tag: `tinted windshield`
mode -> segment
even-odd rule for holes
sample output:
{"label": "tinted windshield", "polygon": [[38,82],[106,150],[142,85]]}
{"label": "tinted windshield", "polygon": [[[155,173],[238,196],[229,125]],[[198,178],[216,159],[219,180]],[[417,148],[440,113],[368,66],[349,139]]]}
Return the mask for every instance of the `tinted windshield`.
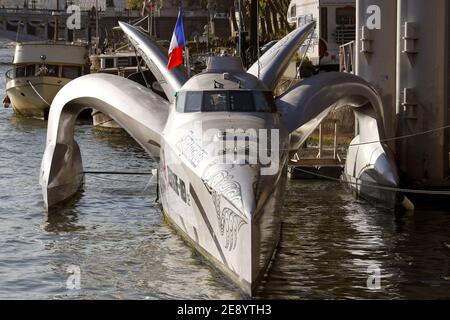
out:
{"label": "tinted windshield", "polygon": [[177,96],[177,101],[176,108],[178,112],[254,112],[276,112],[275,103],[271,92],[238,90],[226,91],[217,91],[201,91],[179,92]]}
{"label": "tinted windshield", "polygon": [[[228,109],[228,100],[227,93],[225,92],[204,92],[203,96],[202,111],[209,112],[214,112],[227,111]],[[189,105],[186,105],[186,109],[188,109]],[[188,97],[191,93],[187,93]],[[190,111],[185,110],[188,112]]]}

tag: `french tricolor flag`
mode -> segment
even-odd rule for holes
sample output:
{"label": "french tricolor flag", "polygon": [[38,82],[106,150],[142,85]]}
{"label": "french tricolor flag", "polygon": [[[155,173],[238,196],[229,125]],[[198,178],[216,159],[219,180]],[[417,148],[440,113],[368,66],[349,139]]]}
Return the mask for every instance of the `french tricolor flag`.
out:
{"label": "french tricolor flag", "polygon": [[170,46],[169,51],[169,56],[168,69],[171,70],[176,67],[183,64],[183,54],[186,42],[185,39],[184,27],[181,8],[180,9],[177,20],[174,32],[172,37]]}

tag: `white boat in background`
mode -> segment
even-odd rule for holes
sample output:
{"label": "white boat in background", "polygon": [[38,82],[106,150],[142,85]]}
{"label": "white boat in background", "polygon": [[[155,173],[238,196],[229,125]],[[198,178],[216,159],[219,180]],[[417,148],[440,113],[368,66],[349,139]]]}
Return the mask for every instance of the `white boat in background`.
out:
{"label": "white boat in background", "polygon": [[61,88],[72,80],[81,76],[89,72],[88,63],[88,58],[89,48],[87,43],[81,42],[77,42],[69,43],[57,41],[45,41],[41,42],[30,42],[18,43],[16,46],[13,64],[14,68],[6,73],[6,92],[14,111],[22,115],[46,119],[48,115],[51,104],[54,98]]}
{"label": "white boat in background", "polygon": [[[137,62],[138,63],[135,52],[112,52],[114,53],[107,54],[91,55],[90,59],[91,61],[91,73],[105,73],[120,76],[126,78],[132,74],[138,72]],[[92,112],[93,124],[94,128],[101,129],[122,129],[112,118],[94,109]]]}
{"label": "white boat in background", "polygon": [[329,71],[339,71],[339,46],[355,40],[356,34],[356,0],[292,0],[287,13],[288,22],[297,28],[301,28],[312,21],[316,21],[317,26],[310,43],[307,40],[300,49],[300,56],[306,55],[315,67],[320,70]]}
{"label": "white boat in background", "polygon": [[[155,77],[144,63],[141,57],[136,56],[136,51],[124,50],[122,51],[116,51],[108,54],[91,55],[90,59],[92,64],[91,69],[91,73],[103,73],[120,76],[131,80],[149,88],[156,93],[165,98],[164,92],[162,88]],[[123,129],[112,118],[94,109],[92,112],[93,124],[94,128],[101,129]]]}
{"label": "white boat in background", "polygon": [[132,74],[138,72],[138,60],[134,51],[125,50],[127,51],[115,51],[115,52],[96,55],[91,55],[90,59],[92,64],[91,69],[92,72],[97,73],[97,72],[118,75],[126,78]]}

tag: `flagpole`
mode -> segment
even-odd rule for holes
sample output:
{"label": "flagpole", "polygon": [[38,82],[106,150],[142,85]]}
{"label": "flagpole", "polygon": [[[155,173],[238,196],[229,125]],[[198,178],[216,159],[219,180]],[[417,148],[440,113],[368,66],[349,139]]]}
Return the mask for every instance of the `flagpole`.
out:
{"label": "flagpole", "polygon": [[[186,42],[185,46],[184,55],[185,67],[189,78],[191,77],[190,58],[190,51]],[[182,0],[180,0],[179,5],[179,15],[183,18],[182,4]]]}
{"label": "flagpole", "polygon": [[147,18],[148,22],[148,31],[150,38],[151,36],[151,6],[149,9],[148,4],[148,2],[146,2],[146,3],[148,14]]}
{"label": "flagpole", "polygon": [[99,43],[99,24],[98,7],[98,0],[96,0],[95,4],[96,14],[96,34],[97,40]]}
{"label": "flagpole", "polygon": [[[59,0],[57,0],[56,5],[57,5],[56,8],[57,13],[55,17],[55,21],[54,36],[54,40],[57,41],[59,40],[59,19],[58,15],[60,14],[59,9],[60,11],[60,5]],[[17,28],[20,28],[20,24],[19,27]]]}
{"label": "flagpole", "polygon": [[187,74],[190,79],[191,76],[190,59],[190,52],[188,47],[186,45],[185,50],[185,66],[187,70]]}
{"label": "flagpole", "polygon": [[241,12],[242,8],[241,7],[241,0],[238,0],[238,4],[239,18],[239,24],[238,26],[239,36],[238,40],[239,44],[239,50],[238,48],[239,57],[243,58],[242,57],[242,51],[241,53],[242,47],[242,38],[241,40],[242,32],[242,27]]}

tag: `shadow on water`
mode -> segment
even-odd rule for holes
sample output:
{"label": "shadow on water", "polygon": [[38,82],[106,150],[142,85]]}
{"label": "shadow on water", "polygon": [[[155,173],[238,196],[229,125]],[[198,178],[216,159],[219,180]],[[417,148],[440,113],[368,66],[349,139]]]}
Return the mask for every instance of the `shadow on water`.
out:
{"label": "shadow on water", "polygon": [[[48,121],[42,119],[24,116],[18,114],[11,110],[11,115],[7,119],[8,123],[15,129],[20,132],[27,133],[34,132],[34,131],[43,129],[46,131],[47,129]],[[79,118],[77,120],[77,125],[90,125],[91,121],[89,119]]]}
{"label": "shadow on water", "polygon": [[112,130],[104,129],[92,128],[92,137],[94,141],[104,144],[112,148],[122,149],[126,148],[131,150],[128,151],[134,152],[138,152],[143,150],[129,135],[125,130],[119,129]]}

